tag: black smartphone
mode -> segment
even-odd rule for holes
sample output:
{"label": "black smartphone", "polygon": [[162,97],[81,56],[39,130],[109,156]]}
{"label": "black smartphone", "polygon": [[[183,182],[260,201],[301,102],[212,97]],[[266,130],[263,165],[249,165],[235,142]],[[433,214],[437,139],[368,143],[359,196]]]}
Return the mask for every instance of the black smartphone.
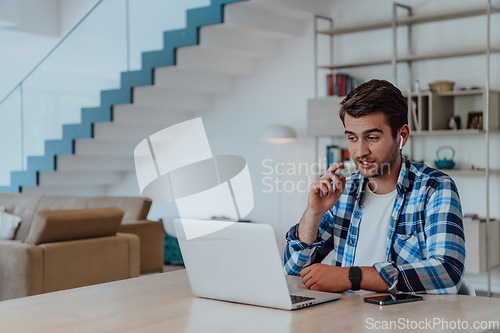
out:
{"label": "black smartphone", "polygon": [[365,297],[364,300],[365,302],[370,303],[381,305],[385,305],[403,303],[407,302],[422,301],[424,297],[413,295],[414,294],[397,293],[399,294],[393,294],[378,296],[369,297]]}

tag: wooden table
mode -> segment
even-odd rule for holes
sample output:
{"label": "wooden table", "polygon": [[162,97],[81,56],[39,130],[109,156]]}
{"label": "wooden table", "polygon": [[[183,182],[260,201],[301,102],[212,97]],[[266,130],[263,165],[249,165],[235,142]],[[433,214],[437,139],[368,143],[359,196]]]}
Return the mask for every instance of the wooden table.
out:
{"label": "wooden table", "polygon": [[[363,302],[364,295],[347,293],[339,300],[295,311],[287,311],[197,298],[192,295],[185,270],[151,275],[137,278],[13,300],[0,302],[0,323],[2,332],[72,332],[269,332],[343,332],[378,331],[390,331],[384,325],[391,325],[389,321],[394,321],[394,325],[403,323],[411,332],[412,325],[422,325],[437,320],[460,321],[469,325],[469,329],[462,332],[483,331],[487,328],[471,329],[475,321],[500,321],[500,299],[454,295],[424,295],[425,301],[381,307]],[[421,326],[420,331],[430,331],[428,326]],[[457,331],[452,329],[442,331]]]}

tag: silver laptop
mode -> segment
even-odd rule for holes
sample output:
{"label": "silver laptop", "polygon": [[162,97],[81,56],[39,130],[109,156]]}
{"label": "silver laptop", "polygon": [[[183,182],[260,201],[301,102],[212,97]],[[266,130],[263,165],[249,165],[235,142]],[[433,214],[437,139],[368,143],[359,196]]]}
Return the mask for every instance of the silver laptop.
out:
{"label": "silver laptop", "polygon": [[[185,219],[175,219],[174,224],[181,251],[191,287],[194,294],[199,297],[291,310],[339,299],[341,295],[332,293],[313,291],[306,289],[298,277],[290,277],[286,279],[273,229],[270,225],[250,223]],[[287,281],[291,284],[299,288],[292,288],[288,286]]]}

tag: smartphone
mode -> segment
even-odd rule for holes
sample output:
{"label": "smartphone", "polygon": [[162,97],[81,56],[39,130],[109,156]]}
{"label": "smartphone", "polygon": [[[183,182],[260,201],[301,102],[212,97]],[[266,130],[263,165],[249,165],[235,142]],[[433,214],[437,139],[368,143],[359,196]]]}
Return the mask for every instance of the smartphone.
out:
{"label": "smartphone", "polygon": [[423,297],[411,294],[399,293],[397,294],[384,295],[380,296],[366,297],[364,299],[365,302],[370,303],[381,305],[386,305],[402,303],[418,301],[422,301]]}

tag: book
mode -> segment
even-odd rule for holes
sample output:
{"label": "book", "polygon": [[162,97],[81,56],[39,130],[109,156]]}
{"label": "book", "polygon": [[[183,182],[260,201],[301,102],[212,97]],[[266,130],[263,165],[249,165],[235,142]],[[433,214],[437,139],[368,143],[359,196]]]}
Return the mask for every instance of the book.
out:
{"label": "book", "polygon": [[334,76],[331,72],[329,75],[328,73],[326,77],[327,85],[327,96],[332,96],[335,94],[334,87]]}
{"label": "book", "polygon": [[354,78],[348,74],[343,73],[339,73],[335,74],[330,73],[326,75],[327,91],[327,96],[333,96],[331,95],[341,96],[345,96],[358,86],[362,84],[365,81]]}

